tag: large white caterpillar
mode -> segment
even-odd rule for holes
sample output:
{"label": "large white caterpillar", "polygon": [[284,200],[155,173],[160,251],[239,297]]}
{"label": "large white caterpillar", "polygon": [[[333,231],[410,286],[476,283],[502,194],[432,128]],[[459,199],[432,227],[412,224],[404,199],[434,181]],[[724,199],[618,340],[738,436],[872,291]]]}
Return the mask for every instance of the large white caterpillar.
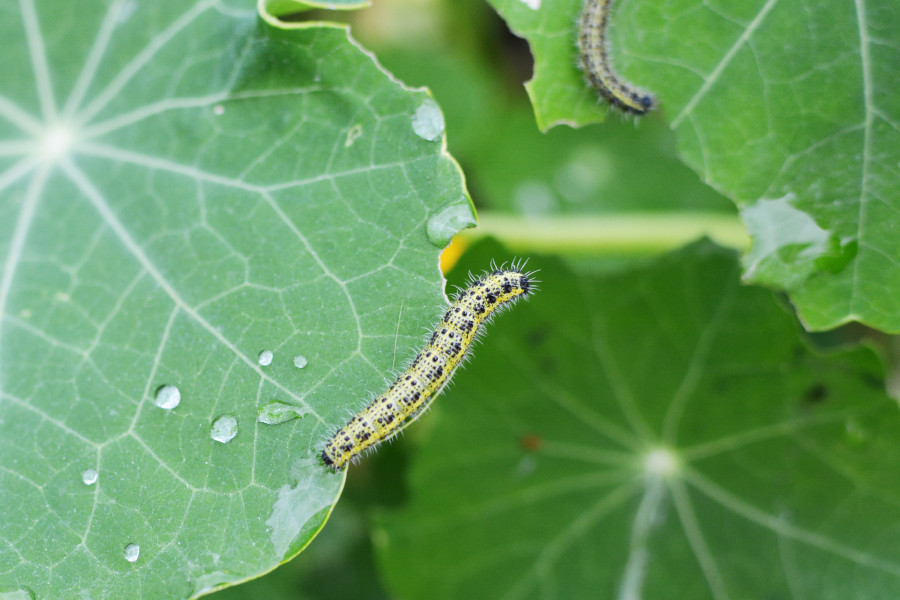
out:
{"label": "large white caterpillar", "polygon": [[587,80],[598,93],[612,105],[625,112],[640,115],[646,114],[655,108],[656,101],[653,95],[637,88],[621,78],[614,69],[611,63],[608,47],[607,28],[611,10],[612,0],[585,0],[581,16],[578,39],[581,66]]}
{"label": "large white caterpillar", "polygon": [[386,439],[393,437],[425,410],[448,382],[469,351],[481,325],[490,319],[497,310],[510,305],[520,298],[526,297],[536,289],[533,274],[522,271],[523,264],[514,264],[507,269],[501,266],[474,279],[470,286],[460,292],[445,313],[425,346],[408,367],[385,392],[380,395],[328,440],[322,453],[324,464],[336,471],[341,469],[352,459],[363,451]]}

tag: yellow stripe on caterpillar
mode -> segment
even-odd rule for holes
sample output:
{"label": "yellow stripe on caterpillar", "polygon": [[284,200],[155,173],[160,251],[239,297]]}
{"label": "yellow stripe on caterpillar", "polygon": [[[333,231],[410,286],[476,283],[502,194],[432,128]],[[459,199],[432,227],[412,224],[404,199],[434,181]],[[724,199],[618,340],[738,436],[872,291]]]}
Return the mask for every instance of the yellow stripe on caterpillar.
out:
{"label": "yellow stripe on caterpillar", "polygon": [[471,281],[469,287],[459,293],[446,312],[425,346],[408,367],[385,392],[381,394],[328,440],[321,455],[325,465],[336,471],[343,469],[348,462],[365,450],[397,434],[407,425],[421,415],[448,382],[469,351],[481,325],[490,319],[495,312],[532,293],[535,289],[534,272],[523,272],[524,263],[514,263],[508,268],[492,266],[492,270]]}
{"label": "yellow stripe on caterpillar", "polygon": [[627,113],[642,115],[647,114],[656,107],[656,101],[653,95],[639,89],[622,79],[613,68],[609,54],[607,32],[612,0],[585,0],[580,20],[578,43],[581,67],[587,80],[597,92],[613,106]]}

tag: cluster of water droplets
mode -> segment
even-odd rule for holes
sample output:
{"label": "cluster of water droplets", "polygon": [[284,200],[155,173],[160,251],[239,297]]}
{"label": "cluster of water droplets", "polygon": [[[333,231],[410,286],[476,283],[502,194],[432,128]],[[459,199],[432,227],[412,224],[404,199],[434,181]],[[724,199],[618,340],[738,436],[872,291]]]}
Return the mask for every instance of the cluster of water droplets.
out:
{"label": "cluster of water droplets", "polygon": [[[268,366],[272,365],[275,357],[274,353],[271,350],[267,349],[259,353],[257,361],[260,366]],[[298,353],[293,359],[294,366],[300,369],[305,368],[309,362],[306,356]]]}
{"label": "cluster of water droplets", "polygon": [[[309,412],[308,408],[273,400],[259,408],[258,421],[265,424],[277,424],[302,417]],[[238,420],[232,415],[226,414],[218,417],[211,424],[209,434],[212,440],[225,444],[234,439],[238,433]],[[181,390],[175,384],[165,384],[156,389],[153,401],[156,406],[167,411],[172,411],[180,405],[182,397]],[[133,563],[140,558],[140,545],[130,542],[124,549],[123,555],[126,561]],[[89,467],[81,473],[82,481],[87,486],[95,484],[99,478],[98,470]],[[272,365],[275,358],[273,351],[266,349],[259,353],[257,361],[260,366],[265,367]],[[299,354],[292,358],[293,365],[298,369],[304,368],[310,363],[306,356]]]}
{"label": "cluster of water droplets", "polygon": [[[258,421],[265,424],[278,424],[295,419],[300,418],[309,412],[308,408],[273,400],[259,408]],[[225,414],[216,418],[210,426],[210,438],[223,444],[229,442],[237,436],[238,430],[238,421],[233,415]],[[169,412],[181,404],[181,391],[176,385],[168,384],[159,387],[156,391],[153,404]],[[262,367],[272,366],[276,356],[272,350],[264,349],[258,354],[257,363]],[[299,354],[292,358],[293,365],[298,369],[303,369],[308,366],[309,360],[305,355]],[[90,485],[96,482],[98,475],[95,469],[88,469],[82,474],[84,483]]]}

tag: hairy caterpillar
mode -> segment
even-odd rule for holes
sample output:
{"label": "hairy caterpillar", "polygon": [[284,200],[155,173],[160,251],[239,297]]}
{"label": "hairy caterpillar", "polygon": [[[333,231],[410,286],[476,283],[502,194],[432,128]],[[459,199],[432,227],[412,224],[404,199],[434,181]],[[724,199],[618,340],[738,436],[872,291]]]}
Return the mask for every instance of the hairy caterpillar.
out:
{"label": "hairy caterpillar", "polygon": [[408,424],[420,416],[447,383],[466,356],[482,324],[489,320],[496,311],[512,304],[521,297],[526,297],[536,290],[532,272],[523,272],[524,263],[514,263],[508,268],[492,266],[492,270],[471,281],[469,287],[460,291],[445,313],[425,346],[408,367],[385,392],[381,394],[328,440],[321,455],[325,465],[336,471],[341,469],[352,459],[366,449],[397,434]]}
{"label": "hairy caterpillar", "polygon": [[608,49],[607,28],[610,15],[612,0],[585,0],[580,20],[578,39],[581,67],[588,81],[597,92],[612,105],[627,113],[642,115],[646,114],[655,108],[656,102],[654,96],[635,87],[622,79],[616,72],[611,63]]}

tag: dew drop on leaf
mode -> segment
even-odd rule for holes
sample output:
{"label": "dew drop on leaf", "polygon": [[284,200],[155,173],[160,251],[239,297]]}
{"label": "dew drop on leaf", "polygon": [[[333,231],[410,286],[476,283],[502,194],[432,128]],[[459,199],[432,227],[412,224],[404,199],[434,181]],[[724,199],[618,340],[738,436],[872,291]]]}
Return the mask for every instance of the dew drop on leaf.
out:
{"label": "dew drop on leaf", "polygon": [[124,550],[124,556],[126,561],[133,563],[137,561],[140,554],[140,546],[136,544],[132,543],[126,546]]}
{"label": "dew drop on leaf", "polygon": [[262,366],[267,366],[271,364],[273,360],[274,356],[273,352],[270,350],[265,350],[259,353],[258,360],[258,364]]}
{"label": "dew drop on leaf", "polygon": [[179,405],[181,398],[180,390],[175,385],[164,385],[157,390],[154,402],[158,407],[168,410],[173,409]]}
{"label": "dew drop on leaf", "polygon": [[302,417],[309,412],[307,408],[289,404],[273,400],[259,408],[258,421],[261,423],[271,425],[279,424],[284,422]]}
{"label": "dew drop on leaf", "polygon": [[95,483],[98,479],[98,472],[94,469],[90,468],[82,472],[82,480],[85,485],[91,485]]}
{"label": "dew drop on leaf", "polygon": [[237,434],[237,421],[232,415],[225,415],[216,419],[213,423],[210,431],[210,435],[213,440],[223,443],[229,443]]}

